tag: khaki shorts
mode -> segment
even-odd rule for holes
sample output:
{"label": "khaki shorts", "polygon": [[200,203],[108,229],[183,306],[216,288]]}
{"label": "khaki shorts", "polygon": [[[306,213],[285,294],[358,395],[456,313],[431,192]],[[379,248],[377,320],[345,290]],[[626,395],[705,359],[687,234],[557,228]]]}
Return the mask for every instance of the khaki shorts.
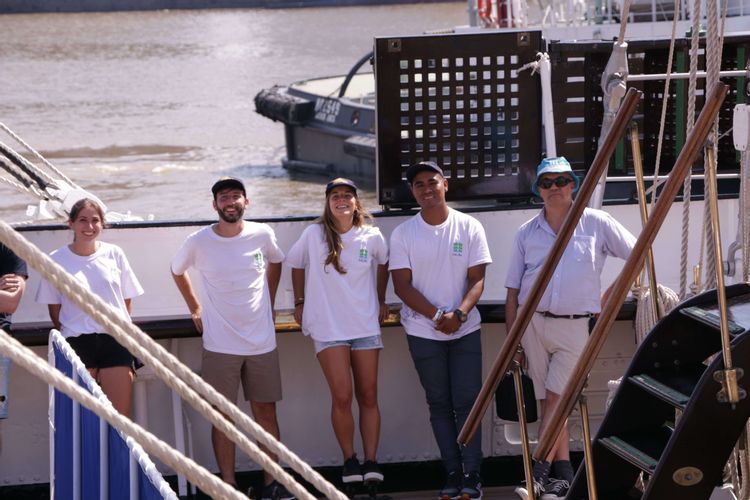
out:
{"label": "khaki shorts", "polygon": [[261,403],[276,402],[282,400],[282,392],[278,349],[259,355],[236,355],[212,352],[203,348],[202,357],[202,378],[230,401],[236,401],[239,385],[241,380],[245,400]]}
{"label": "khaki shorts", "polygon": [[538,313],[534,313],[522,340],[522,344],[526,360],[526,372],[534,383],[535,394],[537,399],[545,399],[547,390],[556,394],[562,394],[572,373],[589,336],[588,324],[590,318],[580,318],[574,319],[545,317]]}

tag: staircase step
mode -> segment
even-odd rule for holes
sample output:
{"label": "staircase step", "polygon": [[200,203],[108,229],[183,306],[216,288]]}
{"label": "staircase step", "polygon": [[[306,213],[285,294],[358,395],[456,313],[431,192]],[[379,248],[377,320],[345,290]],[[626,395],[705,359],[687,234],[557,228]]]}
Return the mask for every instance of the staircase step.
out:
{"label": "staircase step", "polygon": [[642,429],[602,438],[597,442],[618,456],[645,472],[652,472],[656,467],[662,452],[671,437],[673,428],[666,424],[658,428]]}
{"label": "staircase step", "polygon": [[695,386],[697,385],[705,369],[705,365],[697,365],[695,366],[683,366],[678,373],[659,372],[645,373],[631,376],[628,380],[634,384],[642,388],[655,396],[679,409],[683,409],[688,402]]}
{"label": "staircase step", "polygon": [[[703,306],[694,306],[683,308],[680,312],[685,315],[693,318],[718,330],[721,328],[720,317],[716,310],[705,309]],[[730,335],[738,335],[744,332],[745,328],[741,325],[729,319],[728,322],[729,331]]]}

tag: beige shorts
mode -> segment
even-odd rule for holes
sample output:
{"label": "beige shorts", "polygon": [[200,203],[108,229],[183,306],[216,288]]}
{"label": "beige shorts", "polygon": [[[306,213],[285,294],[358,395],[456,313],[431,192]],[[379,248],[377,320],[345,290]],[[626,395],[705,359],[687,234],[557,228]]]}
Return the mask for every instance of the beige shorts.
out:
{"label": "beige shorts", "polygon": [[558,394],[563,392],[587,341],[589,334],[588,328],[589,318],[583,318],[573,319],[545,317],[535,312],[522,339],[522,344],[526,360],[526,372],[533,381],[536,399],[546,399],[546,390]]}
{"label": "beige shorts", "polygon": [[282,400],[282,392],[278,349],[259,355],[237,355],[218,353],[203,349],[202,356],[202,378],[230,401],[236,401],[240,382],[242,382],[244,396],[247,401],[263,403],[276,402]]}

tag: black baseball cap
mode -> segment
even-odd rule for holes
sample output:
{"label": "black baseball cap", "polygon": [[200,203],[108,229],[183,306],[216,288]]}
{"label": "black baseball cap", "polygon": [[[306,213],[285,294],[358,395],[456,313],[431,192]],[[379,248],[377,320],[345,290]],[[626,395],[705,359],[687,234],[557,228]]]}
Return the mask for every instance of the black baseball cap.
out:
{"label": "black baseball cap", "polygon": [[424,161],[412,165],[407,169],[406,174],[407,183],[412,184],[414,179],[418,173],[425,171],[429,171],[440,174],[440,176],[444,177],[443,171],[435,162],[431,161]]}
{"label": "black baseball cap", "polygon": [[243,182],[239,179],[232,177],[226,176],[221,178],[215,182],[211,189],[211,190],[215,198],[218,192],[227,189],[232,188],[241,190],[244,196],[246,196],[246,190]]}
{"label": "black baseball cap", "polygon": [[357,190],[357,186],[352,180],[340,177],[333,180],[329,182],[326,186],[325,192],[326,196],[330,193],[330,191],[337,187],[344,186],[351,188],[356,194]]}

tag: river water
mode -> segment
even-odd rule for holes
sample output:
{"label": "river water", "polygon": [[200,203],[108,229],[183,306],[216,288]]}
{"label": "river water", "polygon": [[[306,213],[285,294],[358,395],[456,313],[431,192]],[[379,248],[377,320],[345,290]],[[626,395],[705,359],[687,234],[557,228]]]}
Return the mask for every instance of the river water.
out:
{"label": "river water", "polygon": [[[209,185],[222,174],[244,178],[251,203],[250,216],[320,213],[324,179],[292,177],[280,165],[284,153],[283,126],[254,113],[253,97],[261,89],[308,78],[346,73],[353,63],[372,48],[373,36],[406,35],[468,23],[465,2],[438,4],[273,10],[257,9],[66,14],[0,15],[0,120],[16,132],[76,182],[101,198],[112,210],[163,219],[213,218]],[[25,220],[25,206],[36,200],[0,183],[0,217],[7,221]],[[374,191],[363,192],[369,209],[377,209]],[[16,147],[3,135],[0,140]]]}

